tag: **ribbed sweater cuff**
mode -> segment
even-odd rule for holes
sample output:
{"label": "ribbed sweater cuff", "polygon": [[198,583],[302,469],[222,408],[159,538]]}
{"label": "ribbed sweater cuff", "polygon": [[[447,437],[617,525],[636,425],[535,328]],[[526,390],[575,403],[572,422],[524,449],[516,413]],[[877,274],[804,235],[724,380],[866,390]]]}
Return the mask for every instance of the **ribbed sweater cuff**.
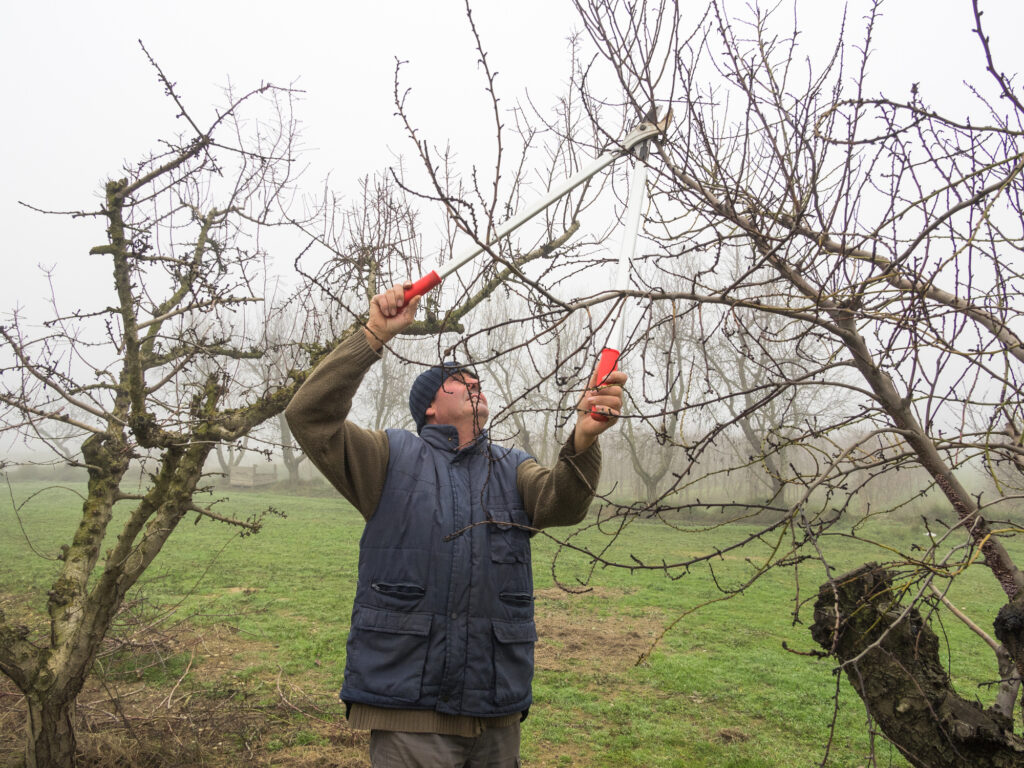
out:
{"label": "ribbed sweater cuff", "polygon": [[383,350],[379,352],[373,349],[370,345],[365,332],[362,328],[358,328],[340,343],[338,348],[343,348],[345,355],[349,357],[354,365],[364,370],[368,369],[371,365],[381,359]]}
{"label": "ribbed sweater cuff", "polygon": [[594,441],[587,449],[579,453],[574,452],[574,439],[571,433],[560,451],[560,458],[568,462],[574,469],[581,480],[593,491],[600,474],[601,466],[601,452],[598,439]]}

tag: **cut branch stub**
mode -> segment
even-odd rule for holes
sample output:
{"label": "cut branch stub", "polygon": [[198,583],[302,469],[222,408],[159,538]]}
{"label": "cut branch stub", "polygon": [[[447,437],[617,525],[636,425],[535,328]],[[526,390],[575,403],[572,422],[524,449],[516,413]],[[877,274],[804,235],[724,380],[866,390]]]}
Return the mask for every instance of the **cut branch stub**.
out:
{"label": "cut branch stub", "polygon": [[840,661],[848,679],[883,732],[912,765],[922,768],[1010,768],[1024,763],[1024,740],[1014,734],[1011,721],[998,713],[962,698],[954,691],[939,656],[939,639],[914,607],[907,611],[895,602],[890,572],[871,562],[819,588],[811,631],[814,640]]}
{"label": "cut branch stub", "polygon": [[1001,608],[993,624],[996,636],[1014,662],[1018,676],[1024,681],[1024,593],[1019,593],[1012,601]]}
{"label": "cut branch stub", "polygon": [[1024,655],[1024,599],[1019,598],[1001,607],[993,626],[997,637],[1015,659],[1022,659]]}

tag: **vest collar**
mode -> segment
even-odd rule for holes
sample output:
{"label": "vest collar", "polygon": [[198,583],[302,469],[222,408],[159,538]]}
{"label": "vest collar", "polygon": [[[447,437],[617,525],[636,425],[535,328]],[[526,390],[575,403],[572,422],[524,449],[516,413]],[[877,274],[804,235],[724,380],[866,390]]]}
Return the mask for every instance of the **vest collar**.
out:
{"label": "vest collar", "polygon": [[484,453],[488,444],[488,433],[485,428],[473,441],[460,450],[458,449],[459,441],[458,430],[452,425],[427,424],[421,430],[420,437],[432,447],[436,449],[458,454],[469,453]]}

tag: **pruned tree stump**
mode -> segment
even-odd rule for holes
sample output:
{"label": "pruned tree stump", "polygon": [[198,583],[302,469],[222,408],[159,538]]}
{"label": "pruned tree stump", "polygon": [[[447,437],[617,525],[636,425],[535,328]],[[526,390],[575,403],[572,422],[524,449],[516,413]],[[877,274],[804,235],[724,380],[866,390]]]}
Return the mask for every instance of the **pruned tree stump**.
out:
{"label": "pruned tree stump", "polygon": [[842,664],[841,668],[888,740],[917,768],[1018,768],[1024,764],[1024,739],[1013,733],[1013,722],[1000,713],[963,698],[955,692],[939,656],[939,639],[914,607],[904,614],[905,608],[896,604],[889,572],[872,562],[821,586],[814,606],[814,622],[810,630],[815,641]]}

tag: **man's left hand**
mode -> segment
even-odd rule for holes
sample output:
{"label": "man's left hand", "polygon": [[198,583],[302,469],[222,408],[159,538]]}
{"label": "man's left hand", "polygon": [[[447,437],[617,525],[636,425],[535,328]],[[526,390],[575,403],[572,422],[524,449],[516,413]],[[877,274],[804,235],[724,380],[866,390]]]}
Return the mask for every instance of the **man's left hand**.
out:
{"label": "man's left hand", "polygon": [[[591,376],[587,389],[577,405],[578,418],[574,434],[574,446],[577,454],[589,448],[600,434],[614,425],[621,413],[624,387],[628,377],[623,371],[615,370],[610,373],[601,384],[597,384],[597,371]],[[593,418],[595,414],[605,417],[601,420]]]}

